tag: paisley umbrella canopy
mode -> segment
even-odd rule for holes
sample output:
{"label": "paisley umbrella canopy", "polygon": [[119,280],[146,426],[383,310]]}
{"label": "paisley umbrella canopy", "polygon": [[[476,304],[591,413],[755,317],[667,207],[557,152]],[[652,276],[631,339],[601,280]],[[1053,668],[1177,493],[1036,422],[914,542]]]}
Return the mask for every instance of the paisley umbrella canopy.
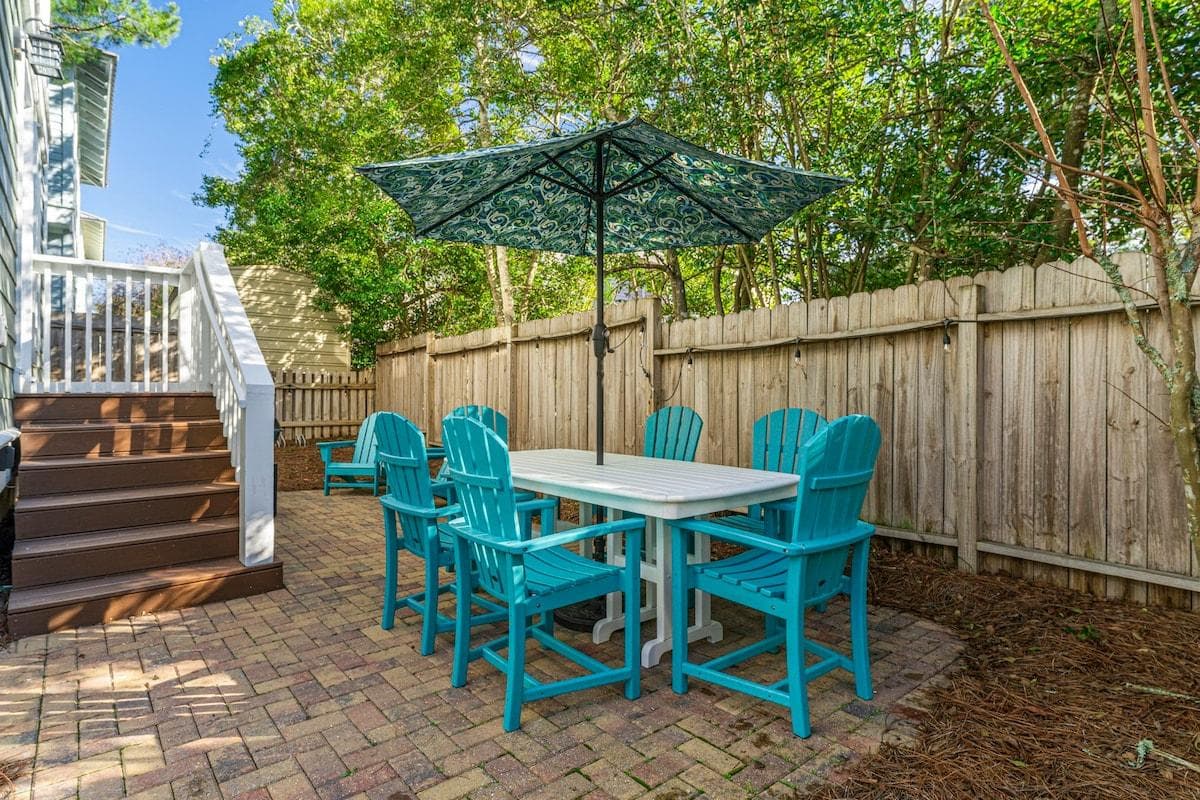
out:
{"label": "paisley umbrella canopy", "polygon": [[[418,237],[595,256],[597,264],[597,323],[593,336],[599,386],[603,385],[603,358],[607,350],[607,332],[603,322],[604,253],[754,242],[803,207],[849,182],[845,179],[715,153],[664,132],[638,118],[573,135],[520,144],[358,167],[359,172],[383,188],[412,218]],[[603,402],[597,408],[597,463],[603,463]]]}

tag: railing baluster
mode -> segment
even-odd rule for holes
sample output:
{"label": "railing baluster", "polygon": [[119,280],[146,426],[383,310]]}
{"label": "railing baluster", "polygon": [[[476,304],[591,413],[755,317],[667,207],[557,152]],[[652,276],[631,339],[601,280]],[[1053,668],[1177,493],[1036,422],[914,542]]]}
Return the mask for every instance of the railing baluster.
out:
{"label": "railing baluster", "polygon": [[89,392],[93,391],[93,328],[94,273],[89,265],[86,274],[84,295],[85,305],[85,320],[84,373],[83,378],[85,386],[85,391]]}
{"label": "railing baluster", "polygon": [[127,389],[132,391],[134,381],[132,349],[132,275],[126,272],[125,279],[125,307],[124,330],[124,375],[125,381],[128,385]]}
{"label": "railing baluster", "polygon": [[151,307],[152,285],[149,275],[144,278],[143,322],[144,328],[142,354],[144,391],[150,391],[151,385],[151,354],[152,314]]}
{"label": "railing baluster", "polygon": [[66,393],[71,391],[74,377],[73,348],[74,271],[69,268],[64,272],[63,283],[63,311],[64,327],[63,352],[63,375]]}
{"label": "railing baluster", "polygon": [[113,335],[112,312],[112,291],[113,275],[112,270],[107,270],[105,278],[105,319],[104,342],[104,378],[106,389],[111,390],[113,382],[112,368]]}
{"label": "railing baluster", "polygon": [[168,277],[164,275],[161,282],[161,304],[162,312],[160,340],[161,344],[160,371],[160,381],[163,391],[167,390],[169,383],[168,361],[170,337],[170,295],[168,285]]}
{"label": "railing baluster", "polygon": [[51,302],[53,279],[50,265],[46,265],[43,269],[42,276],[42,293],[41,298],[42,320],[42,339],[41,356],[42,370],[41,391],[48,391],[52,380],[51,357],[52,313]]}

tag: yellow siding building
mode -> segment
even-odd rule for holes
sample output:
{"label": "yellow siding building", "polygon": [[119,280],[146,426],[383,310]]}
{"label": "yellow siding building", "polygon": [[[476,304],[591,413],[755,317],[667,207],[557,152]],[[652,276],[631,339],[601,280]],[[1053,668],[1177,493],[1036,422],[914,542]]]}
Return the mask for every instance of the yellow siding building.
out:
{"label": "yellow siding building", "polygon": [[231,266],[239,294],[267,364],[272,371],[282,369],[315,372],[348,370],[350,365],[350,349],[338,328],[342,321],[336,313],[317,310],[311,302],[318,292],[312,281],[306,277],[281,267],[266,265]]}

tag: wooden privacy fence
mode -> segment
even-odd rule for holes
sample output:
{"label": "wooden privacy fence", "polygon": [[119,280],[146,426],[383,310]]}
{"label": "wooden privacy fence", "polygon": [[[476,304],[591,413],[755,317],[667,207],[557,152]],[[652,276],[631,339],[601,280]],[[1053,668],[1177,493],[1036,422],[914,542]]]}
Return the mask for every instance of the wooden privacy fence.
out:
{"label": "wooden privacy fence", "polygon": [[[606,360],[607,448],[614,452],[639,452],[646,414],[661,405],[690,404],[705,420],[698,459],[748,466],[753,420],[776,407],[810,407],[831,418],[850,413],[869,413],[883,428],[883,446],[863,514],[886,536],[979,571],[999,571],[1135,601],[1200,608],[1200,573],[1188,541],[1174,450],[1166,428],[1167,396],[1160,378],[1135,346],[1115,294],[1097,264],[1083,260],[997,272],[715,317],[664,322],[656,299],[617,304],[611,308],[613,354]],[[513,448],[592,446],[594,369],[587,332],[592,315],[583,313],[447,338],[415,337],[378,348],[379,408],[400,411],[439,437],[441,416],[460,403],[487,403],[509,414]],[[1147,286],[1150,279],[1145,258],[1132,253],[1116,259],[1131,286]],[[1166,328],[1155,306],[1141,311],[1151,340],[1166,348]]]}
{"label": "wooden privacy fence", "polygon": [[314,373],[294,370],[278,370],[275,374],[275,400],[276,418],[281,427],[281,433],[288,444],[300,444],[320,439],[341,438],[354,438],[364,418],[375,410],[375,370],[369,370]]}

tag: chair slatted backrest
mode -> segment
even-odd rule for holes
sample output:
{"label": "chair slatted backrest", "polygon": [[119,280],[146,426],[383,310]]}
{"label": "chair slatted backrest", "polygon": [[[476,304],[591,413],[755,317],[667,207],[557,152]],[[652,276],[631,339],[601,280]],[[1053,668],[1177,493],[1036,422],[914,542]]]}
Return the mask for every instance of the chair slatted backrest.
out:
{"label": "chair slatted backrest", "polygon": [[[517,541],[521,539],[507,446],[498,434],[476,418],[448,416],[443,420],[443,435],[449,477],[454,483],[465,526],[475,535],[506,541]],[[495,550],[471,541],[471,552],[478,566],[480,585],[499,599],[511,597],[515,577],[512,558]]]}
{"label": "chair slatted backrest", "polygon": [[375,462],[376,446],[375,426],[381,414],[387,412],[374,412],[366,417],[360,426],[356,440],[351,461],[360,464],[367,464]]}
{"label": "chair slatted backrest", "polygon": [[[873,419],[864,415],[851,415],[837,419],[809,440],[801,455],[800,481],[793,523],[792,542],[822,539],[852,532],[858,524],[863,502],[873,475],[881,441],[880,429]],[[849,551],[848,546],[810,557],[807,567],[808,583],[806,590],[809,596],[823,593],[836,581],[841,581]]]}
{"label": "chair slatted backrest", "polygon": [[801,455],[804,445],[817,433],[829,424],[820,414],[808,409],[791,407],[774,410],[756,420],[752,432],[752,467],[756,469],[796,474],[801,466]]}
{"label": "chair slatted backrest", "polygon": [[643,456],[686,461],[694,461],[704,421],[694,409],[684,406],[669,406],[656,411],[647,418],[645,432]]}
{"label": "chair slatted backrest", "polygon": [[488,428],[498,434],[506,445],[509,440],[509,425],[507,417],[501,412],[489,406],[483,405],[465,405],[453,409],[448,416],[473,418],[481,422]]}
{"label": "chair slatted backrest", "polygon": [[[377,412],[374,426],[376,447],[387,474],[387,491],[389,496],[406,505],[424,509],[435,507],[430,478],[424,435],[414,423],[399,414],[388,412]],[[416,555],[425,558],[432,556],[426,550],[424,533],[430,521],[414,515],[398,513],[404,536],[403,545]]]}
{"label": "chair slatted backrest", "polygon": [[[829,424],[819,413],[808,409],[791,407],[773,410],[756,420],[752,429],[752,468],[794,474],[798,473],[801,467],[801,456],[805,444],[817,433]],[[761,506],[750,506],[749,515],[757,520],[762,518]]]}

